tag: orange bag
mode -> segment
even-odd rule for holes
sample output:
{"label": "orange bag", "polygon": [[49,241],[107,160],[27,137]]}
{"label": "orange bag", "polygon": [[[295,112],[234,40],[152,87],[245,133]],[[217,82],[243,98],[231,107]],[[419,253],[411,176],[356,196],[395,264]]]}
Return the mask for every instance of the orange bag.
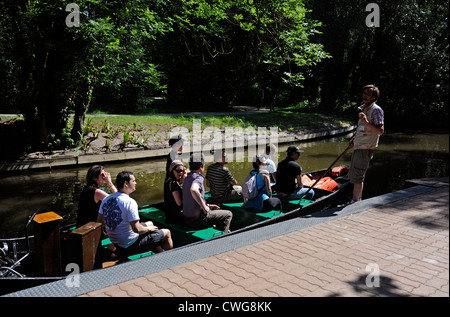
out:
{"label": "orange bag", "polygon": [[[338,183],[334,181],[331,177],[324,177],[313,187],[327,190],[331,191],[335,191],[338,187]],[[304,186],[308,186],[308,187],[312,186],[315,182],[315,180],[311,180],[307,175],[302,175],[302,182]]]}
{"label": "orange bag", "polygon": [[326,177],[319,181],[315,188],[318,188],[330,191],[335,191],[338,187],[338,183],[334,181],[331,177]]}
{"label": "orange bag", "polygon": [[314,180],[311,180],[311,178],[305,174],[303,174],[302,177],[302,184],[305,186],[312,186],[314,184]]}
{"label": "orange bag", "polygon": [[343,166],[339,166],[332,169],[332,176],[335,177],[339,176],[343,176],[347,174],[349,170],[349,166],[345,165]]}

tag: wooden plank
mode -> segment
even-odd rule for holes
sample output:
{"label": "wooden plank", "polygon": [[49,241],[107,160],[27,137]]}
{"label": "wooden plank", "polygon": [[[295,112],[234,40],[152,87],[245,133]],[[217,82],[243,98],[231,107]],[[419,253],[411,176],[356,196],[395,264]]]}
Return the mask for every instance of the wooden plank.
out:
{"label": "wooden plank", "polygon": [[62,276],[61,259],[60,232],[60,221],[62,217],[53,212],[47,212],[35,216],[33,220],[36,248],[36,255],[38,272],[39,272],[41,276]]}
{"label": "wooden plank", "polygon": [[83,272],[89,271],[95,268],[100,265],[101,259],[101,247],[102,224],[97,222],[90,222],[78,228],[72,232],[73,239],[75,240],[76,250],[76,257],[77,261],[80,266],[80,271]]}
{"label": "wooden plank", "polygon": [[62,217],[57,214],[54,212],[47,212],[45,213],[38,214],[34,217],[33,221],[39,224],[50,222],[57,220],[62,220]]}

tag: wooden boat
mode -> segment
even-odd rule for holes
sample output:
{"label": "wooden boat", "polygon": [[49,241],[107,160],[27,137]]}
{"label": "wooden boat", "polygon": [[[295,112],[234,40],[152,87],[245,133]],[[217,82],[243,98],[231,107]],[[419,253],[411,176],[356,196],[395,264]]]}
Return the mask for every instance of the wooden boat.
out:
{"label": "wooden boat", "polygon": [[[313,200],[303,199],[299,200],[283,201],[283,213],[279,211],[271,211],[264,213],[252,212],[242,207],[242,203],[222,203],[221,208],[233,211],[233,218],[230,229],[232,232],[228,234],[235,234],[293,218],[310,214],[327,209],[331,206],[337,204],[349,187],[349,182],[344,169],[340,176],[330,171],[325,176],[334,180],[338,186],[332,190],[313,187],[315,194]],[[34,236],[6,239],[0,239],[0,295],[5,294],[22,289],[47,283],[65,278],[65,276],[57,277],[48,277],[36,276],[35,267]],[[165,220],[164,202],[140,207],[139,212],[142,221],[152,220],[158,227],[171,229],[174,247],[178,247],[194,243],[199,243],[213,239],[219,239],[225,235],[222,231],[212,228],[197,230],[190,229],[183,223],[170,223]],[[67,252],[71,249],[67,238],[74,229],[75,225],[69,225],[61,228],[61,245],[63,258],[67,258]],[[308,173],[312,181],[323,177],[326,169]],[[143,254],[134,255],[124,260],[132,260],[153,254],[151,251]],[[101,244],[105,248],[110,243],[109,239],[104,239]],[[102,267],[121,262],[114,259]],[[70,261],[66,259],[63,263],[63,267]],[[32,219],[31,217],[26,226],[27,229]],[[65,272],[66,275],[71,272]]]}

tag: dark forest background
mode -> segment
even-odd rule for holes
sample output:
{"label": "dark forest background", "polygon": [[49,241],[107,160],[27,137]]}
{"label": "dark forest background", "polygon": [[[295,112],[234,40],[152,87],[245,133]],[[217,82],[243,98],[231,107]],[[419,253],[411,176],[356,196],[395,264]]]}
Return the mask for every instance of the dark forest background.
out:
{"label": "dark forest background", "polygon": [[[448,127],[449,83],[448,1],[382,0],[376,2],[379,8],[379,27],[368,27],[366,17],[375,12],[365,11],[369,1],[353,0],[139,0],[117,1],[73,0],[80,9],[80,26],[69,27],[66,22],[73,23],[76,12],[65,10],[70,1],[20,0],[0,0],[0,113],[19,113],[24,115],[24,127],[34,136],[33,148],[45,150],[53,139],[62,140],[60,147],[65,146],[64,139],[79,140],[85,116],[89,112],[129,113],[205,111],[231,108],[237,105],[279,108],[302,104],[301,110],[335,114],[353,113],[361,101],[361,88],[367,84],[376,84],[381,90],[380,103],[392,125],[412,125],[429,124]],[[68,125],[71,114],[75,119]]]}

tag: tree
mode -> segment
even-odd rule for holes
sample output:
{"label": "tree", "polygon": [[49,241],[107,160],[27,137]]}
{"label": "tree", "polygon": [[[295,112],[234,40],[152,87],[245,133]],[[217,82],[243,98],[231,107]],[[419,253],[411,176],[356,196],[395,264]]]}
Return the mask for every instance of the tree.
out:
{"label": "tree", "polygon": [[367,84],[377,84],[381,90],[381,100],[390,119],[404,122],[406,118],[420,119],[426,116],[433,117],[432,113],[439,113],[441,118],[448,118],[448,75],[449,71],[448,38],[448,2],[442,1],[397,0],[380,2],[380,27],[367,27],[365,21],[368,14],[365,10],[367,2],[359,0],[343,1],[313,1],[307,0],[306,5],[312,12],[312,17],[323,22],[323,33],[319,36],[319,40],[332,57],[313,71],[315,80],[320,87],[321,109],[328,111],[343,111],[353,102],[360,102],[361,87]]}
{"label": "tree", "polygon": [[[151,10],[149,1],[109,1],[105,4],[94,0],[85,0],[77,2],[81,10],[81,27],[68,27],[64,22],[69,13],[65,11],[66,1],[19,1],[9,0],[1,6],[6,12],[0,25],[0,29],[5,36],[1,41],[1,64],[4,68],[5,78],[15,79],[0,88],[3,96],[1,101],[8,109],[13,108],[24,114],[28,127],[36,137],[37,148],[45,150],[62,146],[70,134],[74,138],[78,138],[85,114],[90,104],[95,87],[108,87],[119,92],[125,86],[135,86],[158,87],[161,74],[153,63],[145,48],[149,42],[154,41],[156,34],[166,31],[166,27]],[[67,121],[70,111],[76,112],[72,132],[68,133]]]}
{"label": "tree", "polygon": [[286,90],[301,85],[304,78],[304,70],[306,66],[315,64],[327,57],[321,45],[310,41],[310,37],[318,32],[319,22],[305,18],[307,12],[300,0],[281,1],[277,0],[263,1],[237,0],[205,1],[177,0],[160,7],[160,15],[172,20],[174,30],[161,39],[161,51],[165,52],[158,61],[167,74],[168,82],[168,97],[170,102],[180,105],[211,107],[216,106],[226,106],[242,92],[251,87],[258,87],[267,91],[274,90]]}

